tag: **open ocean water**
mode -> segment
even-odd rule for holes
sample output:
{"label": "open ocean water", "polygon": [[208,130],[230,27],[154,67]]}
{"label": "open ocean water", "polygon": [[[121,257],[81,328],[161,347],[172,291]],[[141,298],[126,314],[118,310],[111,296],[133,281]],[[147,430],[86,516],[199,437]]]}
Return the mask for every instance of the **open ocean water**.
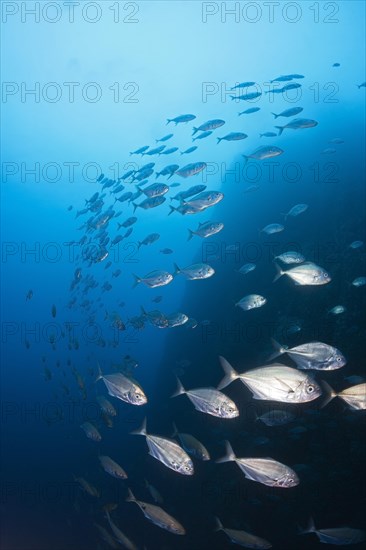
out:
{"label": "open ocean water", "polygon": [[[365,319],[365,3],[360,1],[296,2],[107,1],[92,2],[1,2],[2,31],[1,334],[1,550],[103,550],[114,548],[157,550],[218,550],[235,547],[304,550],[336,546],[366,549]],[[146,417],[147,437],[130,434],[140,429]]]}

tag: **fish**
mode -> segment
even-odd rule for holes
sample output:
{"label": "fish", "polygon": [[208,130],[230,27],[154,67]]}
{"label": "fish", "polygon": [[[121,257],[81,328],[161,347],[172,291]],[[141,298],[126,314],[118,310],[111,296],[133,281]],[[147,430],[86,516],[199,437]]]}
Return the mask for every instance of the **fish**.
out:
{"label": "fish", "polygon": [[231,91],[232,90],[240,88],[246,88],[255,85],[256,83],[252,81],[247,81],[249,82],[244,82],[237,84],[233,87],[231,87]]}
{"label": "fish", "polygon": [[182,206],[186,205],[193,208],[198,211],[204,210],[215,205],[219,202],[224,199],[224,194],[220,192],[216,191],[205,191],[193,197],[192,199],[182,202]]}
{"label": "fish", "polygon": [[259,134],[260,137],[275,137],[278,135],[274,132],[267,132]]}
{"label": "fish", "polygon": [[313,369],[326,371],[338,369],[346,365],[346,359],[342,353],[336,348],[325,343],[316,341],[289,348],[282,346],[272,338],[272,343],[276,350],[276,352],[271,356],[271,360],[276,358],[285,353],[289,355],[295,362],[299,369]]}
{"label": "fish", "polygon": [[98,365],[98,373],[96,382],[102,379],[105,384],[108,391],[109,395],[130,404],[139,406],[147,404],[147,398],[143,390],[139,384],[131,378],[128,377],[120,373],[105,375],[102,374],[99,364]]}
{"label": "fish", "polygon": [[290,217],[295,217],[301,214],[307,210],[308,209],[308,205],[304,203],[302,204],[298,204],[292,207],[289,211],[289,212],[281,214],[284,216],[286,222],[287,217],[292,216]]}
{"label": "fish", "polygon": [[295,420],[295,415],[288,411],[282,410],[273,409],[265,413],[260,416],[257,416],[257,419],[264,423],[265,425],[270,426],[281,426],[289,423]]}
{"label": "fish", "polygon": [[127,550],[138,550],[136,545],[117,527],[115,523],[111,520],[110,515],[108,510],[106,510],[106,516],[112,531],[117,541]]}
{"label": "fish", "polygon": [[206,122],[202,124],[198,127],[193,127],[193,129],[192,136],[196,134],[199,131],[204,132],[208,131],[212,131],[224,125],[225,121],[221,119],[214,119]]}
{"label": "fish", "polygon": [[229,141],[235,141],[242,140],[248,137],[248,135],[244,133],[238,132],[232,132],[221,138],[217,138],[217,144],[219,144],[222,140]]}
{"label": "fish", "polygon": [[117,412],[114,406],[103,396],[97,396],[96,399],[102,411],[106,414],[110,416],[116,416]]}
{"label": "fish", "polygon": [[138,149],[134,151],[130,152],[130,155],[137,154],[141,154],[141,155],[149,149],[149,146],[147,145],[145,146],[143,146]]}
{"label": "fish", "polygon": [[155,196],[146,199],[141,202],[141,203],[137,204],[133,202],[134,209],[134,213],[135,212],[137,208],[141,208],[145,210],[155,208],[159,206],[165,202],[166,198],[163,196]]}
{"label": "fish", "polygon": [[165,271],[158,270],[149,273],[143,277],[140,277],[134,274],[135,281],[133,287],[133,288],[137,286],[141,282],[150,288],[154,288],[167,285],[173,280],[173,275]]}
{"label": "fish", "polygon": [[356,249],[357,249],[363,246],[364,244],[364,242],[360,240],[357,240],[350,243],[349,248]]}
{"label": "fish", "polygon": [[142,193],[144,193],[147,197],[152,198],[161,196],[165,194],[169,191],[169,187],[165,184],[159,183],[154,183],[143,189],[142,188]]}
{"label": "fish", "polygon": [[171,202],[173,200],[183,200],[195,195],[199,194],[205,190],[207,186],[202,184],[200,184],[191,187],[185,191],[182,191],[178,193],[173,197],[170,198]]}
{"label": "fish", "polygon": [[268,158],[272,158],[283,154],[284,152],[283,150],[278,147],[274,146],[264,146],[258,148],[254,151],[251,153],[247,155],[241,155],[245,158],[246,162],[249,159],[260,160],[264,160]]}
{"label": "fish", "polygon": [[252,263],[247,263],[245,264],[239,268],[238,272],[242,274],[242,275],[246,275],[248,273],[252,271],[256,268],[256,264]]}
{"label": "fish", "polygon": [[199,147],[195,146],[192,146],[190,147],[184,151],[181,151],[181,155],[184,154],[188,154],[193,152]]}
{"label": "fish", "polygon": [[200,134],[192,139],[193,143],[196,140],[204,139],[212,134],[212,131],[205,131]]}
{"label": "fish", "polygon": [[289,90],[296,89],[301,87],[301,84],[297,83],[293,83],[285,85],[281,88],[275,88],[271,90],[265,92],[266,94],[271,93],[278,94],[289,91]]}
{"label": "fish", "polygon": [[51,311],[53,319],[54,318],[56,317],[56,306],[54,305],[52,305]]}
{"label": "fish", "polygon": [[283,253],[274,257],[274,261],[279,260],[284,263],[288,265],[295,264],[299,264],[305,262],[305,258],[303,255],[296,251],[289,251],[284,253]]}
{"label": "fish", "polygon": [[136,430],[131,433],[134,435],[143,435],[146,439],[149,450],[149,454],[154,458],[158,460],[167,467],[178,473],[185,475],[194,475],[194,466],[188,454],[173,440],[158,436],[149,434],[147,434],[146,427],[146,418],[145,418],[140,429]]}
{"label": "fish", "polygon": [[170,148],[165,150],[158,154],[161,155],[169,155],[175,153],[178,149],[178,147],[172,147]]}
{"label": "fish", "polygon": [[74,481],[78,483],[84,490],[87,493],[91,496],[98,498],[100,497],[100,493],[98,489],[97,489],[89,482],[82,477],[75,477],[74,475]]}
{"label": "fish", "polygon": [[166,135],[163,137],[159,139],[155,139],[156,143],[160,142],[164,142],[172,138],[173,136],[173,135],[171,132],[170,134]]}
{"label": "fish", "polygon": [[224,228],[224,224],[221,222],[208,221],[210,222],[200,222],[198,227],[195,231],[188,229],[188,240],[192,239],[194,235],[196,235],[202,238],[207,238],[211,236],[220,232]]}
{"label": "fish", "polygon": [[122,227],[126,228],[129,227],[137,222],[137,218],[135,217],[129,217],[121,224],[118,223],[118,229],[120,229]]}
{"label": "fish", "polygon": [[318,398],[322,393],[322,389],[312,377],[302,371],[276,363],[249,370],[241,374],[237,373],[226,359],[221,356],[219,356],[220,363],[225,373],[224,377],[217,387],[219,389],[223,389],[236,379],[240,379],[243,384],[247,386],[252,393],[254,399],[275,401],[287,403],[303,403],[312,401]]}
{"label": "fish", "polygon": [[366,540],[366,531],[364,530],[347,527],[319,529],[316,529],[313,518],[311,518],[309,526],[305,530],[301,530],[299,534],[303,535],[304,534],[315,533],[321,543],[324,543],[334,545],[345,545],[360,544]]}
{"label": "fish", "polygon": [[101,435],[95,426],[89,422],[84,422],[84,423],[79,426],[83,429],[83,430],[88,438],[96,442],[100,442],[102,438]]}
{"label": "fish", "polygon": [[294,130],[311,128],[317,126],[318,122],[314,120],[310,119],[295,119],[283,126],[275,126],[279,131],[279,135],[281,135],[284,130],[287,129],[292,129]]}
{"label": "fish", "polygon": [[122,467],[108,456],[104,455],[100,455],[98,458],[105,472],[118,479],[127,479],[128,476]]}
{"label": "fish", "polygon": [[215,462],[219,463],[235,461],[236,463],[243,472],[246,478],[256,482],[258,482],[270,487],[287,488],[291,488],[297,486],[300,481],[295,471],[289,467],[271,458],[237,458],[229,442],[226,440],[226,455]]}
{"label": "fish", "polygon": [[296,115],[302,112],[304,108],[300,107],[294,107],[285,110],[278,114],[276,114],[272,112],[271,114],[274,115],[275,119],[276,119],[279,117],[291,117]]}
{"label": "fish", "polygon": [[366,81],[364,82],[359,85],[357,85],[358,89],[363,88],[361,87],[366,87]]}
{"label": "fish", "polygon": [[263,550],[271,548],[272,544],[266,540],[242,530],[224,528],[220,520],[216,516],[216,531],[223,531],[229,538],[233,543],[246,548],[252,549]]}
{"label": "fish", "polygon": [[215,271],[210,265],[202,263],[193,264],[188,266],[184,268],[179,268],[175,262],[174,264],[175,271],[173,275],[182,274],[189,280],[199,280],[206,279],[214,275]]}
{"label": "fish", "polygon": [[254,108],[250,108],[244,111],[238,113],[239,117],[240,116],[244,114],[251,114],[259,111],[261,109],[258,107],[252,107]]}
{"label": "fish", "polygon": [[168,248],[163,248],[165,249],[161,249],[160,252],[161,253],[167,255],[169,255],[173,253],[174,251],[172,249]]}
{"label": "fish", "polygon": [[303,286],[308,285],[322,285],[327,284],[331,282],[331,278],[329,274],[321,267],[311,262],[305,262],[301,264],[288,270],[284,271],[275,263],[277,274],[274,279],[274,282],[278,280],[283,274],[291,278],[296,283],[294,284]]}
{"label": "fish", "polygon": [[163,502],[163,498],[158,490],[151,484],[145,479],[144,482],[145,482],[145,486],[149,491],[151,496],[156,503],[162,504]]}
{"label": "fish", "polygon": [[178,389],[172,396],[173,397],[185,394],[193,404],[196,410],[220,418],[231,419],[239,416],[239,411],[236,405],[233,401],[220,391],[213,388],[198,388],[191,390],[185,390],[179,379],[177,379]]}
{"label": "fish", "polygon": [[210,455],[208,451],[204,445],[192,435],[186,433],[178,432],[176,425],[173,423],[174,432],[173,437],[177,436],[180,442],[187,453],[200,460],[205,461],[210,460]]}
{"label": "fish", "polygon": [[366,277],[362,276],[354,279],[351,284],[356,287],[360,287],[365,285],[366,283]]}
{"label": "fish", "polygon": [[168,179],[170,179],[172,177],[179,167],[180,166],[176,164],[172,164],[165,167],[159,172],[156,172],[156,178],[157,178],[162,175],[165,176],[169,175]]}
{"label": "fish", "polygon": [[269,235],[271,234],[275,234],[276,233],[281,232],[285,229],[283,225],[282,224],[274,223],[273,224],[269,224],[259,231],[262,232],[263,232]]}
{"label": "fish", "polygon": [[105,528],[100,525],[96,523],[94,523],[94,525],[98,531],[100,536],[102,539],[110,548],[119,550],[118,549],[120,548],[118,544]]}
{"label": "fish", "polygon": [[176,125],[180,123],[187,123],[195,119],[196,117],[195,115],[189,114],[183,114],[185,115],[180,115],[174,118],[170,119],[168,117],[167,122],[168,125],[170,122],[174,122],[175,124]]}
{"label": "fish", "polygon": [[193,163],[186,165],[180,169],[176,171],[176,174],[184,178],[190,177],[196,175],[207,167],[207,164],[204,162],[195,162],[197,163]]}
{"label": "fish", "polygon": [[350,387],[345,389],[340,392],[336,392],[331,388],[329,384],[323,381],[323,384],[328,392],[328,396],[323,406],[331,400],[336,397],[340,398],[348,404],[351,409],[358,410],[366,410],[366,383],[361,383]]}
{"label": "fish", "polygon": [[336,305],[338,306],[335,306],[329,310],[328,311],[329,314],[337,315],[343,313],[347,310],[345,306],[341,305]]}
{"label": "fish", "polygon": [[251,92],[253,93],[249,93],[237,96],[233,95],[230,95],[230,96],[232,100],[237,100],[235,99],[247,101],[253,100],[261,96],[262,94],[262,92]]}
{"label": "fish", "polygon": [[150,504],[142,501],[137,500],[130,489],[128,489],[128,496],[126,500],[128,502],[135,502],[140,508],[147,519],[159,527],[164,529],[174,534],[179,535],[185,535],[185,529],[176,519],[171,516],[161,508],[155,505]]}
{"label": "fish", "polygon": [[138,242],[138,249],[143,245],[147,246],[152,244],[157,241],[160,237],[160,234],[156,233],[151,233],[153,234],[150,234],[141,241]]}
{"label": "fish", "polygon": [[150,156],[158,154],[162,152],[166,147],[166,145],[163,145],[156,147],[147,151],[141,154],[144,155],[148,155]]}
{"label": "fish", "polygon": [[251,294],[244,297],[236,303],[235,302],[235,306],[238,306],[245,311],[261,307],[267,303],[267,299],[262,296],[257,294]]}

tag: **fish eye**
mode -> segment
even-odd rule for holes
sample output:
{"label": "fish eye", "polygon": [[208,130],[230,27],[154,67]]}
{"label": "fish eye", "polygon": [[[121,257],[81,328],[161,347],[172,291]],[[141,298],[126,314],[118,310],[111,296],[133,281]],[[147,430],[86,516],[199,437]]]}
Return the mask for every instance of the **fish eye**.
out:
{"label": "fish eye", "polygon": [[309,393],[312,393],[315,389],[313,385],[309,385],[307,388],[307,392]]}
{"label": "fish eye", "polygon": [[341,361],[341,357],[339,356],[337,356],[336,359],[339,363]]}
{"label": "fish eye", "polygon": [[323,278],[328,278],[328,275],[325,271],[323,275],[325,277]]}

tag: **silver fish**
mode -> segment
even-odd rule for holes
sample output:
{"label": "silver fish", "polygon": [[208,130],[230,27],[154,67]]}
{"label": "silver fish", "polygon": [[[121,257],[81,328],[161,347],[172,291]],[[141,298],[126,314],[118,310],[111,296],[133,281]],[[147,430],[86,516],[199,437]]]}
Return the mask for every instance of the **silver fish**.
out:
{"label": "silver fish", "polygon": [[78,483],[84,490],[86,492],[91,496],[98,498],[100,497],[100,493],[98,489],[97,489],[89,482],[82,477],[75,477],[74,475],[74,481]]}
{"label": "silver fish", "polygon": [[189,114],[183,114],[185,115],[180,115],[176,117],[171,119],[167,119],[167,124],[171,123],[169,122],[174,122],[175,124],[176,125],[180,123],[186,123],[195,119],[196,117],[195,115]]}
{"label": "silver fish", "polygon": [[212,267],[207,264],[201,263],[191,265],[184,268],[179,268],[176,263],[174,263],[175,271],[174,275],[182,273],[189,280],[199,280],[206,279],[214,275],[216,271]]}
{"label": "silver fish", "polygon": [[235,141],[242,140],[248,137],[248,135],[244,133],[238,132],[232,132],[221,138],[217,138],[217,144],[219,144],[222,140],[229,141]]}
{"label": "silver fish", "polygon": [[193,127],[193,131],[192,135],[194,135],[199,131],[204,132],[213,130],[224,125],[226,121],[219,119],[214,119],[206,122],[202,124],[198,127]]}
{"label": "silver fish", "polygon": [[293,130],[301,129],[305,129],[317,126],[318,122],[314,120],[310,119],[295,119],[283,126],[275,126],[279,131],[279,135],[281,135],[285,128],[286,129],[295,129]]}
{"label": "silver fish", "polygon": [[333,370],[338,369],[346,365],[346,360],[342,353],[337,348],[321,342],[311,342],[294,347],[290,349],[279,344],[273,338],[272,341],[276,351],[271,357],[271,359],[276,358],[285,353],[289,355],[296,363],[298,368],[300,369]]}
{"label": "silver fish", "polygon": [[110,526],[113,533],[115,537],[122,546],[127,550],[137,550],[137,546],[119,529],[111,519],[108,510],[106,510],[106,515]]}
{"label": "silver fish", "polygon": [[256,264],[252,263],[247,263],[240,267],[241,268],[237,271],[243,275],[245,275],[250,272],[254,270],[256,268]]}
{"label": "silver fish", "polygon": [[199,194],[192,199],[188,201],[181,203],[185,206],[188,206],[195,209],[197,211],[202,211],[217,204],[219,202],[224,199],[224,194],[220,192],[216,191],[206,191]]}
{"label": "silver fish", "polygon": [[176,171],[176,174],[184,178],[190,177],[196,175],[207,167],[207,164],[204,162],[195,162],[197,163],[192,163],[187,165]]}
{"label": "silver fish", "polygon": [[284,153],[284,151],[278,147],[274,146],[264,146],[258,148],[254,151],[251,153],[247,155],[241,155],[245,158],[246,162],[249,159],[260,160],[264,160],[268,158],[272,158],[280,155]]}
{"label": "silver fish", "polygon": [[225,528],[216,516],[216,531],[223,531],[229,538],[233,543],[243,547],[252,549],[263,550],[271,548],[272,544],[266,540],[242,530],[231,529]]}
{"label": "silver fish", "polygon": [[135,281],[133,287],[142,282],[143,283],[150,288],[153,288],[168,285],[173,279],[173,275],[167,272],[163,271],[154,271],[149,273],[143,277],[139,277],[136,275],[134,275]]}
{"label": "silver fish", "polygon": [[335,392],[326,382],[322,382],[327,389],[329,396],[326,403],[335,397],[338,397],[345,401],[350,407],[351,409],[358,410],[366,410],[366,383],[361,383],[350,387],[340,392]]}
{"label": "silver fish", "polygon": [[149,450],[149,454],[161,462],[167,467],[183,475],[193,475],[194,471],[194,467],[192,462],[187,453],[173,440],[158,436],[147,434],[146,429],[146,417],[140,429],[136,430],[132,434],[145,436]]}
{"label": "silver fish", "polygon": [[305,257],[301,254],[299,252],[293,251],[289,251],[274,257],[274,260],[279,260],[284,263],[287,264],[299,264],[305,262]]}
{"label": "silver fish", "polygon": [[189,234],[188,239],[189,240],[195,235],[196,235],[202,238],[206,238],[211,236],[219,232],[224,228],[224,224],[221,222],[206,222],[204,223],[200,222],[198,228],[194,231],[188,229]]}
{"label": "silver fish", "polygon": [[356,529],[347,527],[335,528],[320,529],[316,529],[313,518],[310,519],[310,524],[306,529],[301,531],[300,534],[316,533],[320,542],[323,543],[335,545],[345,545],[358,544],[364,542],[366,539],[366,531],[360,529]]}
{"label": "silver fish", "polygon": [[273,113],[270,113],[274,115],[275,119],[279,117],[289,117],[294,116],[298,114],[303,111],[303,108],[301,107],[295,107],[293,108],[287,109],[278,114]]}
{"label": "silver fish", "polygon": [[190,434],[178,432],[178,430],[173,422],[174,432],[173,437],[177,436],[179,438],[180,442],[187,453],[203,461],[210,460],[210,455],[208,451],[202,443]]}
{"label": "silver fish", "polygon": [[233,380],[239,379],[252,393],[254,399],[275,401],[289,403],[303,403],[312,401],[319,397],[322,393],[321,388],[312,377],[296,369],[279,364],[273,364],[253,369],[240,374],[236,372],[226,359],[219,356],[220,363],[225,373],[224,377],[217,387],[220,389],[227,387]]}
{"label": "silver fish", "polygon": [[351,284],[356,287],[360,287],[365,285],[366,283],[366,277],[362,276],[354,279]]}
{"label": "silver fish", "polygon": [[306,211],[308,209],[308,205],[306,204],[301,203],[294,206],[290,209],[288,213],[286,213],[282,214],[286,220],[288,216],[295,217]]}
{"label": "silver fish", "polygon": [[116,410],[112,404],[103,396],[97,396],[96,399],[101,408],[102,411],[106,414],[110,416],[116,416],[117,414]]}
{"label": "silver fish", "polygon": [[289,488],[299,485],[299,479],[295,471],[289,467],[277,461],[270,458],[237,458],[229,442],[226,440],[226,456],[216,461],[219,463],[235,461],[248,479],[258,482],[270,487]]}
{"label": "silver fish", "polygon": [[222,418],[228,418],[230,419],[239,416],[239,412],[235,403],[220,391],[213,388],[199,388],[191,390],[185,390],[178,378],[178,388],[176,392],[172,397],[184,394],[186,394],[193,404],[196,410],[214,416]]}
{"label": "silver fish", "polygon": [[330,275],[321,267],[311,262],[306,262],[297,266],[286,271],[283,271],[276,263],[277,274],[275,278],[274,277],[274,282],[278,280],[282,275],[286,275],[296,282],[295,284],[304,286],[305,285],[323,285],[329,283],[331,279]]}
{"label": "silver fish", "polygon": [[281,232],[284,230],[284,226],[281,224],[275,223],[274,223],[266,225],[262,230],[261,228],[260,232],[263,232],[269,235],[271,234],[275,234],[276,233]]}
{"label": "silver fish", "polygon": [[139,406],[147,403],[147,398],[143,390],[137,382],[121,373],[110,374],[104,376],[101,371],[98,364],[98,375],[96,381],[102,379],[104,382],[110,395],[130,404]]}
{"label": "silver fish", "polygon": [[98,430],[94,425],[89,422],[85,422],[79,426],[83,429],[83,430],[88,438],[96,442],[100,442],[102,438],[101,435]]}
{"label": "silver fish", "polygon": [[244,297],[234,305],[238,306],[245,311],[261,307],[266,304],[267,300],[263,296],[256,294],[251,294]]}
{"label": "silver fish", "polygon": [[127,479],[128,476],[122,467],[108,456],[104,455],[100,455],[98,458],[105,472],[118,479]]}
{"label": "silver fish", "polygon": [[174,518],[171,516],[161,508],[155,505],[150,504],[142,501],[137,500],[130,489],[128,489],[128,496],[126,500],[129,502],[135,502],[140,508],[147,519],[159,527],[164,529],[174,534],[179,535],[184,535],[185,531],[184,527]]}

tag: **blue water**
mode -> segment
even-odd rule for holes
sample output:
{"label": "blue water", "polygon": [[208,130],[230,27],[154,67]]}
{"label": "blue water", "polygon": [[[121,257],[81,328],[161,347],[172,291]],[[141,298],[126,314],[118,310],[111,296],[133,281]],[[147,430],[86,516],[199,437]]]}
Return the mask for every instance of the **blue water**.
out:
{"label": "blue water", "polygon": [[[345,377],[364,376],[365,288],[352,285],[354,278],[366,275],[365,246],[351,250],[352,241],[365,241],[365,96],[364,3],[356,1],[324,2],[102,2],[76,5],[73,18],[67,3],[2,2],[2,302],[1,391],[2,413],[1,549],[8,550],[93,550],[109,548],[93,525],[97,523],[109,529],[102,506],[110,502],[119,504],[110,517],[140,549],[222,549],[232,547],[227,535],[214,532],[216,515],[227,528],[241,529],[270,540],[274,549],[321,548],[315,535],[298,536],[298,525],[305,526],[313,515],[317,527],[364,527],[365,476],[364,413],[350,409],[338,398],[320,410],[317,401],[296,406],[296,423],[270,429],[254,417],[282,404],[255,400],[239,381],[224,390],[239,406],[240,419],[224,420],[199,413],[185,395],[171,400],[177,373],[186,388],[215,387],[223,376],[217,356],[225,356],[239,372],[265,364],[272,352],[271,337],[291,347],[316,339],[338,347],[348,360],[340,371],[314,374],[339,391],[352,385]],[[118,233],[117,224],[136,214],[132,234],[113,248],[107,244],[108,258],[90,265],[81,238],[96,238],[82,226],[94,213],[75,216],[96,191],[102,194],[99,175],[115,180],[149,162],[156,162],[154,169],[203,161],[208,168],[190,178],[160,176],[156,181],[181,185],[170,189],[163,205],[146,211],[117,201],[114,210],[123,213],[105,226],[111,241]],[[195,476],[180,476],[149,456],[145,439],[131,436],[146,415],[149,433],[171,437],[173,420],[181,431],[194,434],[211,452],[210,462],[194,461]],[[104,373],[116,372],[127,354],[139,362],[133,373],[148,397],[148,405],[138,408],[108,396],[118,412],[112,429],[104,424],[95,396],[108,394],[102,381],[95,383],[98,361]],[[297,467],[301,485],[287,491],[248,481],[235,464],[216,464],[228,438],[239,456],[271,457]],[[329,272],[332,282],[323,286],[296,286],[287,276],[274,283],[273,256],[294,249]],[[186,536],[175,536],[147,521],[137,506],[125,502],[128,486],[141,501],[154,502],[144,483],[145,477],[164,496],[162,507],[185,526]],[[170,197],[198,183],[225,195],[215,207],[193,215],[169,214]],[[216,275],[203,281],[188,281],[178,274],[169,285],[152,289],[140,284],[133,290],[134,274],[142,277],[155,269],[169,271],[198,262],[209,263]],[[217,117],[226,121],[207,138],[193,142],[199,149],[188,155],[138,156],[129,153],[170,133],[175,135],[165,144],[183,151],[192,145],[192,128]],[[165,315],[181,311],[198,324],[161,330],[146,322],[140,331],[128,321],[141,315],[141,305],[146,311],[159,310]],[[230,100],[230,88],[243,81],[254,81],[262,95],[253,101]],[[209,220],[224,222],[224,231],[206,239],[187,240],[188,231]],[[108,454],[125,468],[129,480],[117,481],[100,469],[98,454]],[[271,79],[296,72],[305,77],[291,80],[302,86],[281,94],[268,93]],[[318,123],[314,128],[285,130],[281,136],[258,137],[296,118],[310,118]],[[233,304],[251,292],[267,297],[265,307],[245,312]],[[242,158],[265,144],[282,148],[281,156],[255,161]],[[87,439],[79,425],[89,419],[103,435],[100,444]],[[73,476],[85,478],[102,492],[98,500],[81,491]],[[300,202],[310,205],[305,213],[285,220],[281,214]],[[189,112],[197,117],[192,123],[166,125],[167,119]],[[295,117],[275,119],[271,113],[299,106],[304,110]],[[246,140],[216,143],[216,139],[234,131],[248,134]],[[270,236],[258,231],[270,223],[284,223],[285,231]],[[155,231],[161,235],[156,243],[138,248],[138,242]],[[256,270],[244,276],[236,271],[246,262],[256,262]],[[75,291],[69,288],[79,267],[83,276]],[[327,312],[336,305],[346,306],[346,312],[336,316]],[[102,212],[114,203],[107,187]],[[88,275],[99,285],[83,293]],[[126,330],[111,326],[117,313]],[[250,107],[261,107],[257,113],[237,115]],[[128,178],[123,192],[137,190]],[[289,430],[300,426],[305,430],[297,435]],[[159,252],[166,247],[174,251],[169,256]],[[282,362],[295,366],[286,355]],[[113,288],[101,291],[107,281]],[[302,330],[290,332],[295,323]],[[162,295],[160,304],[151,300]]]}

